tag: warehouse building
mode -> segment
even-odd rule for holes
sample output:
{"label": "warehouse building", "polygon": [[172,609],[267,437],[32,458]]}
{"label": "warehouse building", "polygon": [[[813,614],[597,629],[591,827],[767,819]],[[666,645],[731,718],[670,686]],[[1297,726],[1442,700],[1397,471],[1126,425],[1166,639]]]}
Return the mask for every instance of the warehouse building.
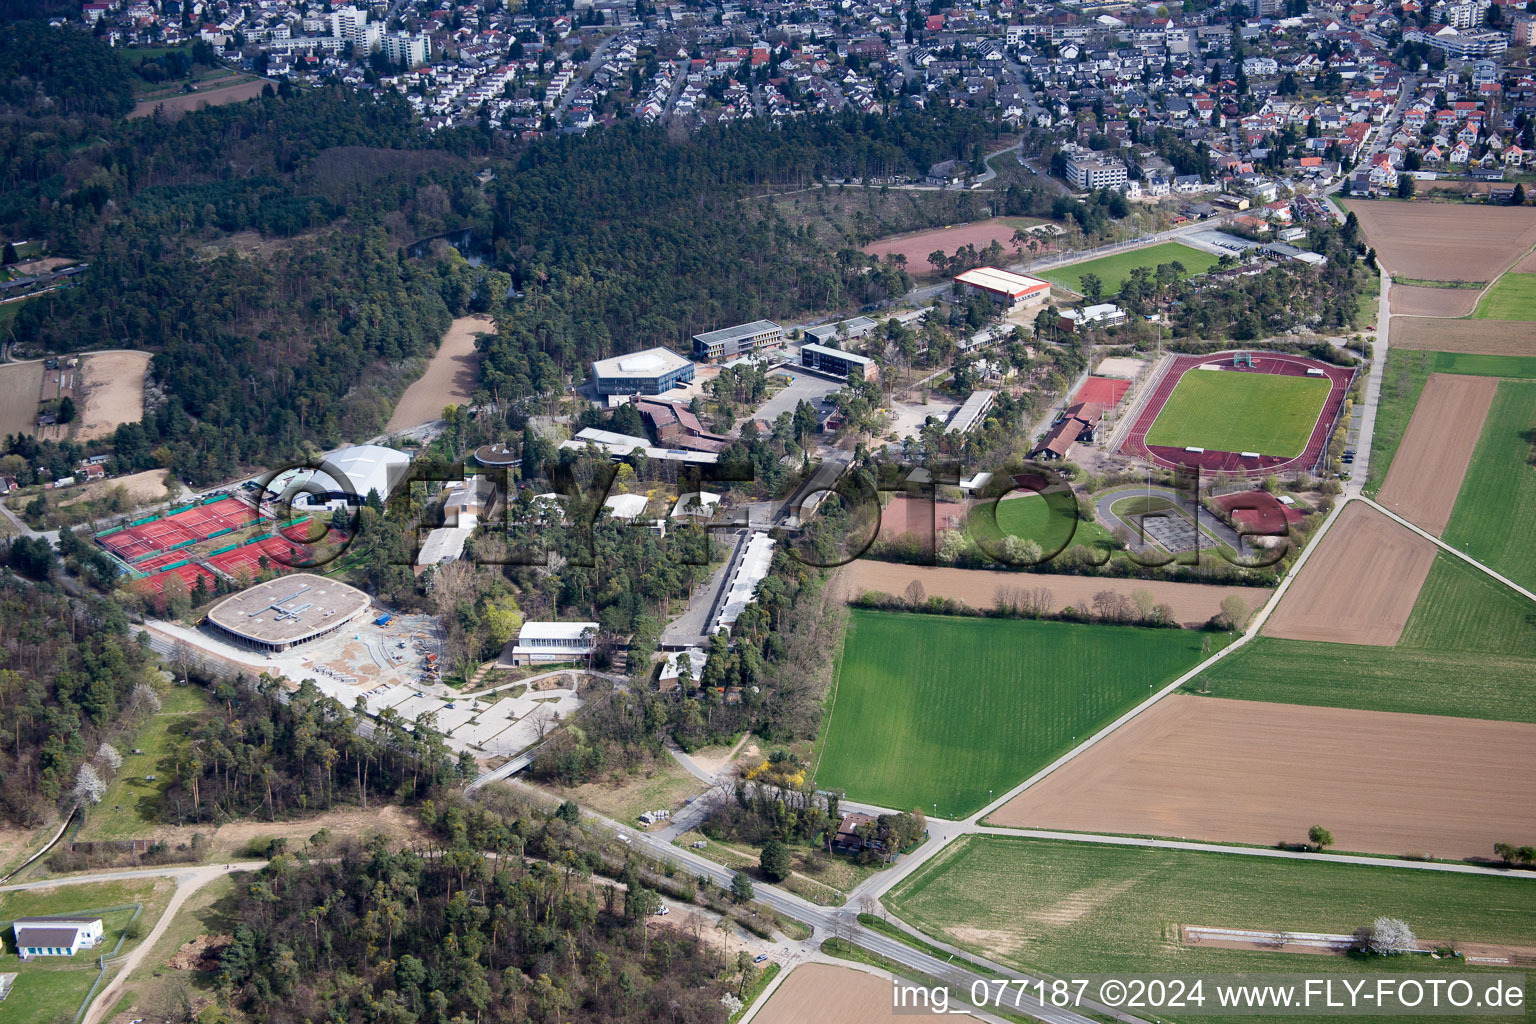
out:
{"label": "warehouse building", "polygon": [[1005,311],[1013,310],[1032,301],[1042,301],[1049,298],[1050,284],[1044,281],[991,267],[980,267],[955,276],[954,281],[964,295],[984,295]]}
{"label": "warehouse building", "polygon": [[750,323],[694,335],[692,339],[694,359],[719,361],[757,353],[764,350],[782,345],[784,338],[782,328],[777,324],[764,319]]}
{"label": "warehouse building", "polygon": [[805,344],[801,350],[801,362],[802,366],[852,380],[862,380],[871,376],[874,370],[873,361],[869,358],[815,344]]}
{"label": "warehouse building", "polygon": [[657,395],[686,384],[694,380],[695,368],[693,362],[665,348],[658,347],[596,361],[592,365],[597,396],[622,395]]}

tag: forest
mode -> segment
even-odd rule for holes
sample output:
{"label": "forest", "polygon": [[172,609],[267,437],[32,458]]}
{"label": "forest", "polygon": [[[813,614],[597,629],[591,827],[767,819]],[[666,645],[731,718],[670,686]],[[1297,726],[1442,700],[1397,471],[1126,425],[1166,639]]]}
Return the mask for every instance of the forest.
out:
{"label": "forest", "polygon": [[72,599],[45,581],[54,571],[51,553],[33,551],[23,538],[11,543],[6,553],[10,564],[44,581],[28,580],[0,567],[0,821],[32,828],[44,822],[56,800],[71,803],[83,781],[89,793],[92,779],[112,771],[111,756],[102,754],[102,746],[134,733],[139,723],[159,705],[154,688],[160,676],[153,658],[130,633],[130,625],[123,611],[107,599]]}
{"label": "forest", "polygon": [[241,880],[231,906],[237,919],[219,969],[219,989],[234,1008],[263,1021],[513,1022],[658,1021],[722,1023],[760,971],[748,954],[730,954],[705,930],[710,921],[696,912],[659,917],[660,894],[694,904],[769,936],[776,915],[744,896],[666,869],[583,824],[576,805],[541,806],[504,787],[469,799],[453,794],[419,807],[426,838],[407,849],[392,849],[380,839],[360,845],[319,834],[301,848],[277,854],[264,869]]}

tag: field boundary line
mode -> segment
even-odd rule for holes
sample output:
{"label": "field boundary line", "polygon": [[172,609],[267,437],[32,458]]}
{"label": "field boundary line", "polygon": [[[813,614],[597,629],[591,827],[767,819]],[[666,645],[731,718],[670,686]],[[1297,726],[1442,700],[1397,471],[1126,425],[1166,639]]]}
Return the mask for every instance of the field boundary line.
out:
{"label": "field boundary line", "polygon": [[1536,602],[1536,594],[1508,578],[1440,538],[1418,526],[1409,520],[1381,505],[1372,498],[1361,496],[1359,499],[1399,524],[1406,527],[1418,535],[1433,542],[1436,546],[1452,554],[1488,575],[1532,602]]}
{"label": "field boundary line", "polygon": [[983,828],[980,821],[1119,729],[1205,671],[1258,636],[1259,631],[1266,622],[1351,499],[1347,497],[1335,505],[1289,572],[1271,594],[1270,599],[1256,612],[1243,634],[1230,644],[1176,678],[1088,738],[1009,790],[1001,797],[961,821],[970,829]]}
{"label": "field boundary line", "polygon": [[1259,847],[1125,836],[977,825],[968,835],[1080,842],[1105,845],[1157,848],[1194,852],[1264,857],[1275,859],[1318,861],[1324,862],[1411,869],[1534,880],[1536,876],[1503,868],[1461,863],[1422,861],[1361,855],[1283,850]]}

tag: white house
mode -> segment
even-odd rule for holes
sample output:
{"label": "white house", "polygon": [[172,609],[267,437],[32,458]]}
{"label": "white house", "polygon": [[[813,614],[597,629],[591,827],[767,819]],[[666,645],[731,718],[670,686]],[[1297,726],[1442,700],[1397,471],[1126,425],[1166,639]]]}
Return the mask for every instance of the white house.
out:
{"label": "white house", "polygon": [[545,663],[559,663],[585,660],[590,658],[599,624],[595,622],[572,622],[530,621],[523,624],[512,652],[512,661],[515,666]]}
{"label": "white house", "polygon": [[105,937],[101,919],[19,918],[12,923],[18,955],[24,960],[39,956],[74,956],[79,950],[92,948]]}

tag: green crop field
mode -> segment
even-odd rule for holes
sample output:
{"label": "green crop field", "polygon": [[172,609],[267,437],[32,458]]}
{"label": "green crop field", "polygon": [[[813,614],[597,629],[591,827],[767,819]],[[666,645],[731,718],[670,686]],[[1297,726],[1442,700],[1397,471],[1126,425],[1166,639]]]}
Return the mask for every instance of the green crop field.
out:
{"label": "green crop field", "polygon": [[827,723],[816,780],[819,787],[845,790],[851,799],[902,809],[918,808],[945,818],[973,813],[987,802],[989,788],[1000,792],[1041,767],[1148,695],[1150,685],[1161,685],[1198,661],[1203,634],[1186,631],[852,610],[840,662],[835,700]]}
{"label": "green crop field", "polygon": [[[79,836],[81,840],[105,840],[147,837],[159,819],[159,799],[175,773],[174,761],[169,759],[175,743],[203,717],[211,711],[206,691],[196,686],[172,686],[162,697],[162,709],[147,720],[133,744],[122,747],[123,764],[100,803],[89,809]],[[135,748],[142,750],[141,754],[130,753]]]}
{"label": "green crop field", "polygon": [[1156,268],[1160,264],[1179,262],[1188,274],[1204,273],[1217,265],[1218,256],[1175,242],[1168,242],[1144,248],[1131,250],[1060,268],[1045,275],[1047,279],[1082,294],[1082,275],[1092,273],[1102,280],[1103,295],[1107,298],[1116,295],[1133,270],[1138,267]]}
{"label": "green crop field", "polygon": [[1146,444],[1181,448],[1196,447],[1229,452],[1257,451],[1269,456],[1294,457],[1304,450],[1331,389],[1331,382],[1325,378],[1271,374],[1193,370],[1183,374],[1146,436]]}
{"label": "green crop field", "polygon": [[1076,514],[1076,501],[1073,495],[1063,492],[1043,496],[1035,495],[999,501],[993,506],[980,506],[971,513],[967,521],[968,530],[974,538],[991,545],[1000,545],[1008,535],[1034,541],[1040,545],[1043,553],[1063,552],[1079,544],[1097,551],[1110,551],[1119,547],[1113,537],[1095,520],[1079,520]]}
{"label": "green crop field", "polygon": [[1525,273],[1509,272],[1500,277],[1480,300],[1472,316],[1475,319],[1522,321],[1536,321],[1536,273]]}
{"label": "green crop field", "polygon": [[1213,696],[1287,703],[1527,722],[1536,722],[1536,610],[1526,599],[1450,554],[1439,554],[1397,646],[1390,648],[1262,637],[1213,666],[1185,688],[1192,693],[1208,689]]}
{"label": "green crop field", "polygon": [[[1087,974],[1269,972],[1316,974],[1480,970],[1419,957],[1370,959],[1186,946],[1180,941],[1180,925],[1224,926],[1271,931],[1350,933],[1381,915],[1400,917],[1423,939],[1536,944],[1536,885],[1528,878],[1466,875],[1376,866],[1295,861],[1235,855],[1002,837],[967,837],[956,841],[894,888],[884,901],[894,913],[933,935],[1018,968],[1069,979]],[[1220,1018],[1202,1015],[1186,1019],[1205,1021]]]}
{"label": "green crop field", "polygon": [[1536,590],[1536,548],[1532,545],[1531,524],[1536,522],[1536,381],[1508,381],[1501,381],[1442,539],[1528,589]]}

